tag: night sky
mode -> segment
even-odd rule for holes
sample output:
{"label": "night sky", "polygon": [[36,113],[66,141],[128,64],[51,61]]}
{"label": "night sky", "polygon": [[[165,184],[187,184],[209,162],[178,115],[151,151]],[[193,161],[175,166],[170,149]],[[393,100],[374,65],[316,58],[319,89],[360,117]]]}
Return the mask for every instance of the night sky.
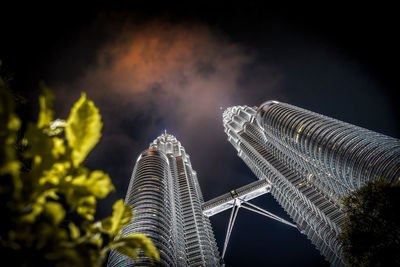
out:
{"label": "night sky", "polygon": [[[263,5],[253,1],[237,4],[172,4],[161,6],[154,2],[147,5],[115,3],[111,6],[102,5],[84,6],[68,2],[51,5],[17,6],[0,5],[0,58],[3,63],[1,74],[10,77],[12,89],[27,99],[27,103],[19,111],[25,119],[36,120],[39,81],[43,80],[56,94],[55,106],[57,117],[66,118],[73,103],[84,90],[100,109],[104,123],[102,139],[89,156],[86,165],[93,169],[102,169],[110,174],[117,190],[98,204],[99,218],[110,214],[112,203],[125,195],[134,164],[140,152],[165,129],[177,137],[190,155],[193,167],[197,172],[205,200],[211,199],[256,179],[237,155],[232,145],[228,142],[222,126],[222,111],[232,105],[257,106],[267,100],[274,99],[301,107],[369,129],[397,138],[400,136],[399,111],[397,98],[399,65],[398,16],[394,7],[381,5],[340,5],[335,2],[320,6],[293,5],[288,2],[278,5]],[[329,266],[305,237],[293,228],[245,210],[240,210],[225,257],[227,266]],[[229,216],[228,210],[211,218],[218,245],[221,251]],[[269,194],[251,202],[289,220],[288,216]]]}

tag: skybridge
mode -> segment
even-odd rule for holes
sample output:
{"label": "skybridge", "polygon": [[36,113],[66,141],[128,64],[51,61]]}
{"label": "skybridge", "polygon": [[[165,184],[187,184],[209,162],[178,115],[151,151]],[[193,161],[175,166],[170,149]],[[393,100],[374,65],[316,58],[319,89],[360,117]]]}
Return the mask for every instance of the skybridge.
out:
{"label": "skybridge", "polygon": [[230,237],[238,212],[239,208],[243,208],[275,220],[297,229],[297,226],[272,213],[253,204],[247,201],[255,198],[270,192],[271,190],[271,183],[264,179],[263,180],[259,180],[229,192],[206,202],[202,206],[203,214],[208,217],[209,217],[229,209],[232,209],[229,221],[222,254],[222,261],[224,258],[225,254]]}

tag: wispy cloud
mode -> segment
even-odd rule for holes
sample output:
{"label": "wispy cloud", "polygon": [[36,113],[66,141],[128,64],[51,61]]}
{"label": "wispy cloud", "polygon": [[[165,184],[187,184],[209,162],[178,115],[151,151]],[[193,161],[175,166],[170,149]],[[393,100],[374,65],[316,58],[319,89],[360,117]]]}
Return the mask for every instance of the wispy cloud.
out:
{"label": "wispy cloud", "polygon": [[196,121],[219,115],[219,107],[228,105],[238,92],[238,81],[242,68],[252,61],[252,56],[247,53],[238,45],[231,42],[215,32],[204,26],[196,25],[175,25],[156,22],[142,26],[126,25],[116,38],[99,50],[97,63],[89,69],[81,81],[81,86],[95,97],[119,96],[120,101],[135,104],[135,108],[145,112],[156,112],[160,114],[166,119],[178,120],[182,127],[191,126]]}

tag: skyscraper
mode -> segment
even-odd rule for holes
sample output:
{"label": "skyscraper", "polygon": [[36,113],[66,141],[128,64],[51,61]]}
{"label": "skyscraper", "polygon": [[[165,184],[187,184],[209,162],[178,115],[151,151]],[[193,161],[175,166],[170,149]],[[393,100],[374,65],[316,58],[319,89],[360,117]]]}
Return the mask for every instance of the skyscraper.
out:
{"label": "skyscraper", "polygon": [[[152,239],[160,254],[160,266],[219,266],[220,259],[213,232],[208,218],[202,214],[201,206],[204,201],[195,172],[192,167],[189,156],[179,141],[173,136],[165,132],[151,143],[149,148],[142,152],[136,162],[126,196],[125,201],[133,207],[134,217],[128,226],[123,229],[122,236],[137,232],[143,233]],[[148,260],[143,256],[138,263],[112,250],[108,262],[108,266],[150,266]]]}
{"label": "skyscraper", "polygon": [[334,266],[344,265],[341,253],[341,247],[338,239],[344,214],[341,208],[340,199],[351,191],[358,189],[367,182],[382,177],[393,183],[400,175],[400,141],[396,139],[309,111],[287,104],[274,101],[267,101],[259,107],[237,106],[228,108],[223,115],[224,128],[229,140],[243,160],[260,180],[265,179],[271,184],[271,193],[274,197],[296,223],[298,228],[303,232],[320,251],[323,256]]}

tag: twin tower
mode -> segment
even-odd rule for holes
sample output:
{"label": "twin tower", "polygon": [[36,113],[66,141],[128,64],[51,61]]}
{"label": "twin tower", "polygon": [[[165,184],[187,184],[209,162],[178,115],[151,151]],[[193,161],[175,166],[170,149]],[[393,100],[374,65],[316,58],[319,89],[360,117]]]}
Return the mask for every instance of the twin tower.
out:
{"label": "twin tower", "polygon": [[[243,190],[234,190],[214,201],[204,202],[196,174],[191,165],[190,158],[181,144],[173,135],[165,133],[155,139],[148,149],[142,152],[136,162],[130,182],[125,201],[133,207],[135,215],[131,222],[123,231],[123,235],[140,232],[151,238],[160,252],[160,266],[221,266],[221,260],[208,216],[212,215],[210,207],[214,210],[223,210],[245,200],[239,196],[249,196],[260,191],[261,186],[274,197],[294,221],[300,232],[304,233],[332,266],[344,266],[338,235],[341,231],[341,224],[344,217],[340,200],[351,191],[358,189],[369,181],[383,178],[392,183],[400,179],[400,141],[396,139],[309,111],[287,104],[274,101],[267,101],[259,107],[237,106],[228,108],[223,114],[223,123],[229,142],[237,149],[238,154],[253,172],[259,180],[253,187],[245,186]],[[108,266],[150,266],[150,262],[144,257],[138,262],[112,251],[108,261]]]}

